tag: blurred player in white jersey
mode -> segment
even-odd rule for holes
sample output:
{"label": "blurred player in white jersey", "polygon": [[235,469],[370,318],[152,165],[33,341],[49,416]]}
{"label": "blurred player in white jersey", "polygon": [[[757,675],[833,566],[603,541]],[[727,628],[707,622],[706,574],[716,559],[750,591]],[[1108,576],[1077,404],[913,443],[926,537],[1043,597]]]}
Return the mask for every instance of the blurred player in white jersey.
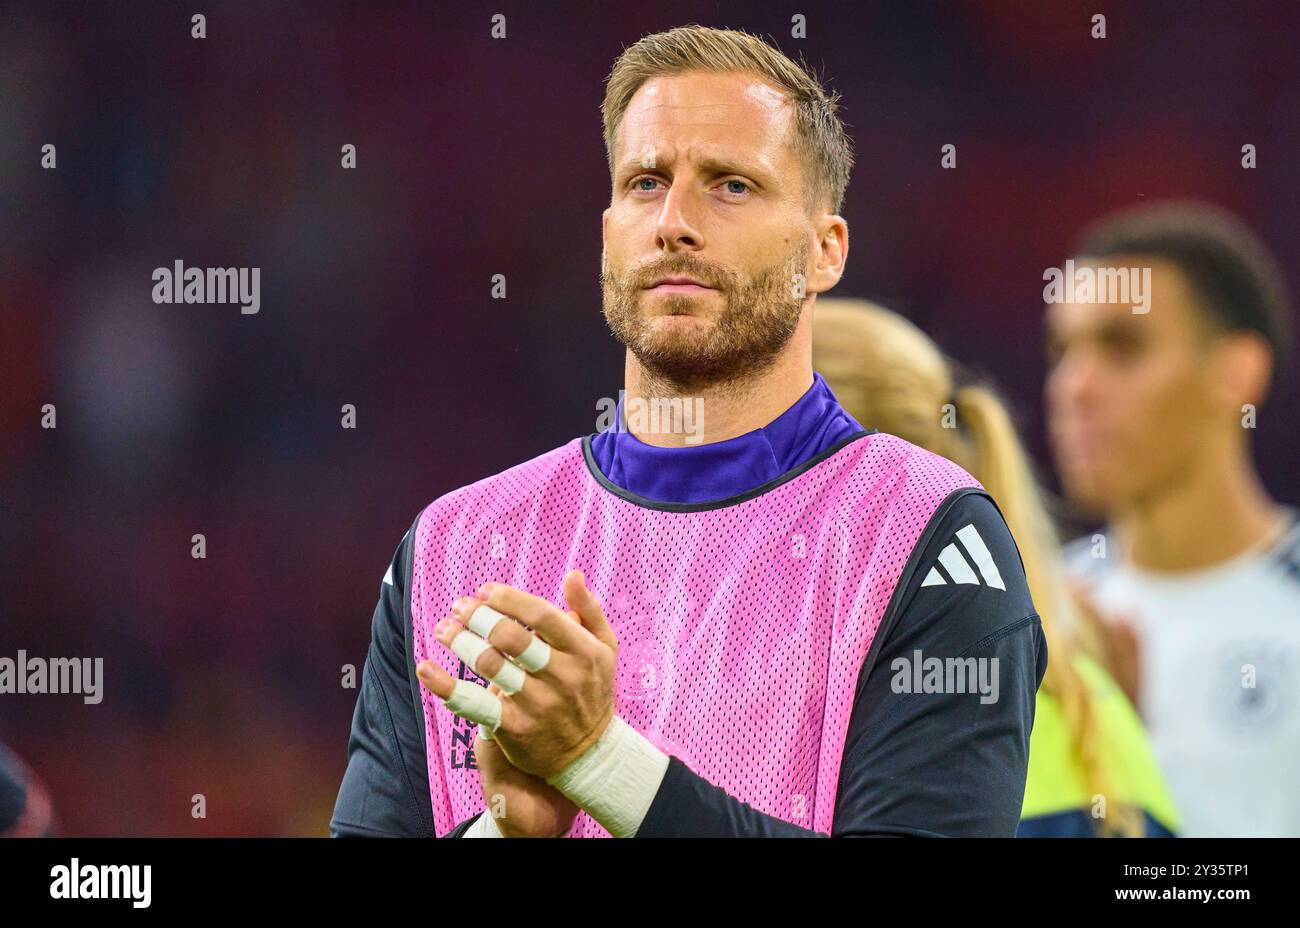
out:
{"label": "blurred player in white jersey", "polygon": [[1292,412],[1260,408],[1291,348],[1291,320],[1278,267],[1255,236],[1235,219],[1215,209],[1185,203],[1146,207],[1105,220],[1087,233],[1064,272],[1067,298],[1047,305],[1049,372],[1046,391],[1050,433],[1064,491],[1075,506],[1104,522],[1104,529],[1075,541],[1066,552],[1071,568],[1096,610],[1099,647],[1141,711],[1189,836],[1300,836],[1300,529],[1295,508],[1270,499],[1253,466],[1251,441],[1255,428],[1290,428]]}

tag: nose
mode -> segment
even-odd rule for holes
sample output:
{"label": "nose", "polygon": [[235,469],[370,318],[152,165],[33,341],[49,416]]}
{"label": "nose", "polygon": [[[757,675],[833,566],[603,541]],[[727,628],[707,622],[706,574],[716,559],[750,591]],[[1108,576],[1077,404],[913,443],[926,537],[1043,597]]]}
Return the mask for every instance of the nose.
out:
{"label": "nose", "polygon": [[695,217],[698,211],[698,204],[685,185],[674,184],[669,189],[658,217],[655,232],[655,245],[659,250],[669,253],[681,251],[698,251],[704,247],[704,238]]}
{"label": "nose", "polygon": [[1050,372],[1046,385],[1049,404],[1058,411],[1073,408],[1078,409],[1090,406],[1096,402],[1099,383],[1098,359],[1093,355],[1087,353],[1067,352]]}

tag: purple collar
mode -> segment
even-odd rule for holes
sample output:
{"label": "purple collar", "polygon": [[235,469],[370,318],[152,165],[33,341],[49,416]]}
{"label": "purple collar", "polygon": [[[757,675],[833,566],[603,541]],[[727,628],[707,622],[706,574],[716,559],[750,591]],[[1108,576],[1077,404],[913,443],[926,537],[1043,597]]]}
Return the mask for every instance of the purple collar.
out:
{"label": "purple collar", "polygon": [[[722,500],[745,493],[793,470],[829,448],[866,430],[841,406],[820,374],[814,371],[813,383],[800,399],[768,425],[724,441],[676,448],[661,448],[644,443],[629,432],[615,428],[590,436],[591,460],[612,484],[643,498],[670,503],[691,503]],[[625,423],[623,400],[619,399],[616,423]]]}

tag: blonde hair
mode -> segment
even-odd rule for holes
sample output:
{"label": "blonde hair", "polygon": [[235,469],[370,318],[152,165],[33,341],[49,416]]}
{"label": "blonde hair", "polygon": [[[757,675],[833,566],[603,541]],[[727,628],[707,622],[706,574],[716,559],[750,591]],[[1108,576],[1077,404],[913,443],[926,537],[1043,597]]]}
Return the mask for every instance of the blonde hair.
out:
{"label": "blonde hair", "polygon": [[852,143],[838,114],[840,94],[826,92],[818,78],[801,59],[798,63],[761,39],[742,31],[711,28],[693,24],[643,37],[619,56],[608,78],[602,109],[607,159],[613,176],[616,136],[627,108],[639,87],[654,77],[694,71],[755,74],[789,95],[794,109],[793,147],[804,163],[808,209],[830,204],[833,213],[840,213],[853,163]]}
{"label": "blonde hair", "polygon": [[[1074,752],[1089,795],[1115,796],[1100,758],[1091,692],[1074,665],[1081,643],[1075,636],[1074,606],[1063,575],[1059,538],[1007,407],[988,384],[956,384],[952,364],[925,334],[898,314],[865,301],[821,299],[816,303],[813,330],[813,362],[841,403],[862,424],[896,436],[952,460],[981,482],[996,502],[1016,542],[1051,655],[1041,690],[1060,701]],[[1140,810],[1112,801],[1101,827],[1104,833],[1137,836],[1144,830]]]}

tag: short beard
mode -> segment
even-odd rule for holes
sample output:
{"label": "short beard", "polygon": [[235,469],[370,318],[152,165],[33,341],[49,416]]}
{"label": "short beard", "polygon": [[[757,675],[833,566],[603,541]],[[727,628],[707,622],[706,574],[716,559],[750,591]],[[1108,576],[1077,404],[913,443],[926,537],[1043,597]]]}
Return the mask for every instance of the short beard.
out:
{"label": "short beard", "polygon": [[[805,297],[795,295],[796,275],[804,274],[809,251],[807,240],[801,237],[787,259],[742,284],[734,273],[683,253],[644,266],[621,278],[604,269],[601,276],[605,316],[612,333],[633,353],[651,380],[680,392],[699,392],[702,387],[745,381],[772,365],[797,329]],[[662,276],[689,275],[723,292],[725,306],[703,335],[655,334],[639,303],[646,286]],[[661,299],[668,315],[689,315],[694,304],[692,296],[670,295]]]}

